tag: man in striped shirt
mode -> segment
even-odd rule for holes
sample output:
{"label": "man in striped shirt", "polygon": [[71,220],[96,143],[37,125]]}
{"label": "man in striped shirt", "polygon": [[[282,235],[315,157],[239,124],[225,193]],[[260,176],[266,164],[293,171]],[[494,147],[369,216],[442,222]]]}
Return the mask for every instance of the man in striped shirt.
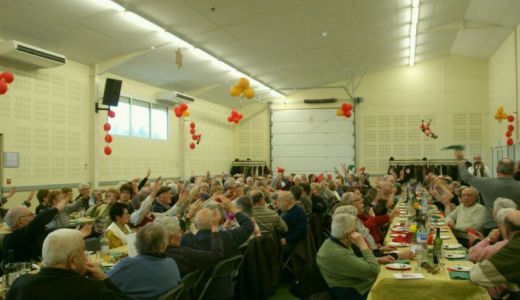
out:
{"label": "man in striped shirt", "polygon": [[253,203],[253,216],[262,233],[263,234],[272,232],[283,233],[287,232],[287,225],[282,219],[275,211],[270,209],[266,207],[265,199],[264,195],[262,191],[258,189],[255,189],[250,192],[250,197]]}

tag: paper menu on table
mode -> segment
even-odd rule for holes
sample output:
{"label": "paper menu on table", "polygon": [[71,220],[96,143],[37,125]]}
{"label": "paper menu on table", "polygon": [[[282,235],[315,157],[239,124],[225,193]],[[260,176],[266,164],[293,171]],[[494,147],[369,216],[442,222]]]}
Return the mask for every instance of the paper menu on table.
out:
{"label": "paper menu on table", "polygon": [[419,273],[394,273],[393,276],[394,278],[399,279],[423,279],[425,278],[423,274]]}

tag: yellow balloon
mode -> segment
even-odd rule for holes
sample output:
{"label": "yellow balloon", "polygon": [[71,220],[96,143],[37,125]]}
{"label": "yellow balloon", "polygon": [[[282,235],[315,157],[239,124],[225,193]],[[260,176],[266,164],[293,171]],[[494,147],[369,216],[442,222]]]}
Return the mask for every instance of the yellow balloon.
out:
{"label": "yellow balloon", "polygon": [[255,93],[253,89],[249,87],[245,89],[244,88],[243,93],[244,97],[248,99],[252,99],[255,95]]}
{"label": "yellow balloon", "polygon": [[501,116],[502,119],[507,119],[508,117],[509,116],[505,113],[502,113]]}
{"label": "yellow balloon", "polygon": [[240,78],[239,79],[237,85],[238,86],[242,89],[245,89],[249,87],[249,80],[246,78],[242,77]]}
{"label": "yellow balloon", "polygon": [[337,109],[336,112],[336,116],[343,116],[344,115],[342,109]]}
{"label": "yellow balloon", "polygon": [[189,117],[190,116],[190,112],[186,110],[186,111],[183,112],[183,117]]}
{"label": "yellow balloon", "polygon": [[501,107],[498,107],[497,112],[498,113],[502,113],[504,110],[503,106],[499,106]]}
{"label": "yellow balloon", "polygon": [[242,92],[242,89],[238,86],[234,86],[230,88],[230,95],[234,97],[235,97],[239,96]]}

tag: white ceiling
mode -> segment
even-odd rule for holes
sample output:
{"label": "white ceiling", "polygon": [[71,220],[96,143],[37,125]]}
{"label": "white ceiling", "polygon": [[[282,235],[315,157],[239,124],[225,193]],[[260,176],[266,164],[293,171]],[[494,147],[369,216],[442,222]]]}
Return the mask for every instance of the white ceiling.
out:
{"label": "white ceiling", "polygon": [[[408,42],[411,0],[155,0],[119,0],[124,7],[151,20],[275,89],[315,86],[345,80],[347,76],[345,69],[366,69],[370,72],[408,64]],[[167,44],[164,36],[131,22],[121,13],[98,6],[95,0],[0,0],[0,39],[16,39],[66,55],[70,59],[91,65],[155,46],[155,50],[149,51],[110,70],[110,72],[157,86],[181,91],[228,106],[236,106],[239,101],[229,96],[228,90],[237,78],[211,61],[201,60],[196,50],[184,49],[184,69],[178,70],[175,64],[176,44]],[[453,54],[485,59],[492,55],[520,20],[520,0],[421,0],[417,42],[417,63],[442,55]],[[262,100],[270,95],[257,91]]]}

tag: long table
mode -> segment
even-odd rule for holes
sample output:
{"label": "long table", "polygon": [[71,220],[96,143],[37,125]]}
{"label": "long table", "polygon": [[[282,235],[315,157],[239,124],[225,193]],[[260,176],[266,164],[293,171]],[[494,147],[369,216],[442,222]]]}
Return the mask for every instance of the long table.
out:
{"label": "long table", "polygon": [[[368,300],[388,300],[427,299],[458,300],[462,299],[481,300],[489,300],[490,298],[485,288],[479,286],[468,280],[456,280],[450,279],[447,269],[448,267],[463,266],[471,267],[473,263],[467,260],[459,261],[451,261],[445,258],[443,258],[444,266],[438,274],[431,274],[421,267],[420,272],[424,275],[425,279],[397,279],[392,276],[397,272],[406,272],[415,273],[417,264],[417,261],[411,259],[412,270],[406,271],[398,271],[390,270],[381,265],[380,272],[368,296]],[[443,244],[458,244],[457,240],[451,230],[441,233],[444,234],[449,234],[451,238],[443,240]],[[391,230],[390,229],[385,239],[385,244],[392,242],[392,237],[390,237]],[[397,216],[392,222],[390,228],[397,224],[400,220]],[[399,250],[410,250],[411,246],[396,248]],[[402,208],[404,204],[398,204],[397,209]],[[449,253],[449,250],[443,250]]]}

